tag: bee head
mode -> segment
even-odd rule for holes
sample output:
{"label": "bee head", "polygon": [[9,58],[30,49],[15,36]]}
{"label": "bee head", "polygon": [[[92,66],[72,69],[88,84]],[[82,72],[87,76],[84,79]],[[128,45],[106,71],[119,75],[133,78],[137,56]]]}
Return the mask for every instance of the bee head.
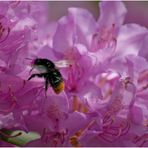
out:
{"label": "bee head", "polygon": [[38,58],[36,59],[32,62],[32,65],[37,66],[42,65],[42,60]]}
{"label": "bee head", "polygon": [[32,67],[37,68],[37,69],[42,71],[43,69],[47,71],[50,69],[54,69],[55,67],[54,63],[51,61],[47,59],[41,58],[36,58],[36,59],[32,61]]}

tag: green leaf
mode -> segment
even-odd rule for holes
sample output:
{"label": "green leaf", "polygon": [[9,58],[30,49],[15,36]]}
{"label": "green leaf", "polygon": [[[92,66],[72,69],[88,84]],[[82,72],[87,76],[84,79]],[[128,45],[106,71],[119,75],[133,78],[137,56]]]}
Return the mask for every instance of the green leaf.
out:
{"label": "green leaf", "polygon": [[[37,133],[35,132],[29,132],[27,133],[23,131],[19,130],[14,131],[6,130],[5,131],[3,130],[2,132],[7,135],[10,135],[8,136],[12,138],[8,138],[8,137],[3,135],[2,137],[1,135],[1,140],[5,141],[12,144],[19,146],[24,146],[28,143],[34,140],[40,139],[41,136]],[[19,136],[14,136],[17,135]]]}

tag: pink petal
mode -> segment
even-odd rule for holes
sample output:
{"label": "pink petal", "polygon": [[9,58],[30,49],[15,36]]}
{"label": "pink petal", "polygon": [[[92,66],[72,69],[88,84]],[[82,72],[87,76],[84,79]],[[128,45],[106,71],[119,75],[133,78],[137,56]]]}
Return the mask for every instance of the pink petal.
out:
{"label": "pink petal", "polygon": [[67,16],[63,17],[59,20],[58,24],[57,29],[53,38],[53,46],[54,50],[58,53],[61,53],[62,55],[72,48],[74,43],[74,23],[72,18],[70,17],[65,17]]}
{"label": "pink petal", "polygon": [[92,33],[94,33],[94,32],[96,28],[96,23],[94,18],[90,12],[84,9],[80,8],[69,8],[68,10],[70,17],[71,15],[73,19],[76,27],[76,33],[77,35],[76,40],[78,43],[82,43],[86,45],[89,45],[90,40],[89,39],[91,38],[89,38]]}
{"label": "pink petal", "polygon": [[121,2],[114,1],[110,2],[106,2],[108,1],[99,3],[100,7],[100,16],[98,22],[98,27],[100,28],[105,27],[109,28],[113,25],[111,24],[115,24],[115,26],[120,27],[118,26],[122,25],[123,21],[124,21],[125,15],[127,11],[123,3]]}
{"label": "pink petal", "polygon": [[116,55],[122,57],[123,57],[130,54],[134,55],[138,55],[138,53],[142,47],[143,43],[143,36],[144,38],[147,33],[147,29],[146,28],[136,24],[129,24],[122,26],[119,33],[117,43],[117,50]]}
{"label": "pink petal", "polygon": [[142,56],[148,61],[148,45],[147,47],[148,39],[148,30],[147,33],[144,37],[143,35],[143,43],[141,49],[139,51],[139,55]]}

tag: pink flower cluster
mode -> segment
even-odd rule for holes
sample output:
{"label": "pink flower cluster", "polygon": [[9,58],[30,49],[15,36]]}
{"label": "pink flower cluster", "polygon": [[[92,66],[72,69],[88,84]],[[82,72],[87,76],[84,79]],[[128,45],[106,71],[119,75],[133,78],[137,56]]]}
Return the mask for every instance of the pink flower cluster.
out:
{"label": "pink flower cluster", "polygon": [[[0,97],[0,135],[4,134],[2,129],[17,130],[22,130],[26,132],[33,131],[40,134],[40,139],[30,142],[25,146],[148,146],[148,135],[147,131],[148,125],[148,50],[147,42],[148,36],[148,29],[137,24],[124,24],[124,19],[127,13],[127,10],[122,2],[99,2],[100,14],[99,19],[96,21],[90,12],[81,8],[68,8],[68,14],[54,23],[48,22],[48,10],[46,2],[0,2]],[[59,94],[55,94],[50,86],[45,97],[44,79],[36,78],[27,81],[30,75],[31,63],[27,58],[35,59],[36,57],[49,59],[54,62],[63,61],[68,61],[67,66],[59,69],[64,79],[65,85],[65,90]]]}

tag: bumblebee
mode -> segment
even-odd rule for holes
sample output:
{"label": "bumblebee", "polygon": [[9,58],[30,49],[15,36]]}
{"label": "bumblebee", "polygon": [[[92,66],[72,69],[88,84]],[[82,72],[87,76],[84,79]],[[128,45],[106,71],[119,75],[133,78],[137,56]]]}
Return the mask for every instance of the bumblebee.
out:
{"label": "bumblebee", "polygon": [[47,59],[42,58],[39,58],[35,59],[32,63],[33,68],[32,67],[31,71],[35,68],[39,70],[39,71],[43,71],[40,73],[33,74],[27,79],[29,80],[35,77],[43,77],[45,80],[45,91],[46,93],[49,85],[50,85],[56,94],[57,94],[61,93],[64,89],[64,81],[62,76],[59,70],[58,70],[53,62]]}

